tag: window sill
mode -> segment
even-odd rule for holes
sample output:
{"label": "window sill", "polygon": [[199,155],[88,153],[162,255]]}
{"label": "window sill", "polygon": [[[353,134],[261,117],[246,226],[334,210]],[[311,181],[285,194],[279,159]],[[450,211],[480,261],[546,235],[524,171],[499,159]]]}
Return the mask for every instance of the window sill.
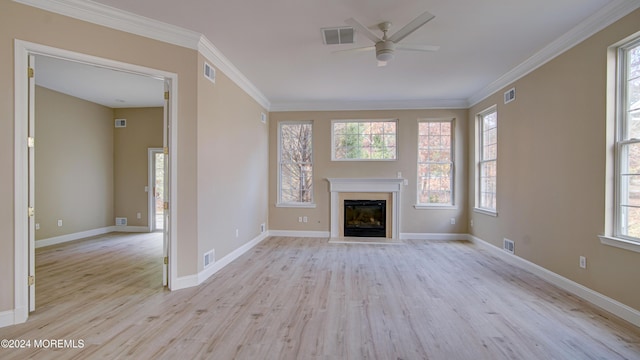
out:
{"label": "window sill", "polygon": [[275,206],[278,208],[316,208],[316,204],[314,203],[277,203]]}
{"label": "window sill", "polygon": [[457,209],[455,206],[451,205],[428,205],[420,204],[416,204],[415,203],[414,208],[418,210],[440,210]]}
{"label": "window sill", "polygon": [[600,241],[602,244],[620,248],[640,253],[640,243],[610,236],[605,236],[599,235]]}
{"label": "window sill", "polygon": [[499,214],[495,211],[479,208],[474,208],[473,211],[477,213],[483,214],[495,217],[499,216],[497,215]]}

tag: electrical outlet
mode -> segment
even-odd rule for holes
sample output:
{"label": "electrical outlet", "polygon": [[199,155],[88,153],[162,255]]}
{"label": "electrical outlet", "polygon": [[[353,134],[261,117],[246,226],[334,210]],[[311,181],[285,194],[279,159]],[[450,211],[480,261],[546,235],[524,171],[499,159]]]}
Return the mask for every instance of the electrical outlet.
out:
{"label": "electrical outlet", "polygon": [[137,219],[141,219],[141,214],[139,211],[136,215]]}
{"label": "electrical outlet", "polygon": [[308,218],[309,217],[305,216],[303,218],[303,223],[307,223],[308,222]]}
{"label": "electrical outlet", "polygon": [[35,230],[39,230],[40,229],[40,225],[41,224],[37,223],[35,225]]}
{"label": "electrical outlet", "polygon": [[237,238],[239,237],[239,229],[236,229],[235,232],[236,239]]}
{"label": "electrical outlet", "polygon": [[579,264],[580,268],[586,269],[586,257],[584,256],[580,256],[579,259]]}
{"label": "electrical outlet", "polygon": [[301,216],[298,217],[298,222],[301,223],[303,222],[303,217]]}
{"label": "electrical outlet", "polygon": [[456,223],[456,219],[455,218],[451,218],[450,220],[450,224],[453,225],[457,224]]}
{"label": "electrical outlet", "polygon": [[57,225],[58,227],[62,227],[63,225],[63,221],[61,220],[57,220]]}

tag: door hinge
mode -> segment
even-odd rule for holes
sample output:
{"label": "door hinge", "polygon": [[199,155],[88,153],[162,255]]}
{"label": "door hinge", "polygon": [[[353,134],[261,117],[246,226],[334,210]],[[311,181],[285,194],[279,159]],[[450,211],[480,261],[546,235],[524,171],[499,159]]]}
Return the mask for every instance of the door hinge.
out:
{"label": "door hinge", "polygon": [[164,264],[167,265],[168,263],[168,258],[166,255],[163,259]]}
{"label": "door hinge", "polygon": [[28,284],[29,286],[33,286],[35,283],[35,276],[32,275],[28,277]]}
{"label": "door hinge", "polygon": [[165,100],[169,100],[169,93],[167,90],[164,94],[164,98]]}
{"label": "door hinge", "polygon": [[164,154],[167,155],[169,154],[169,149],[168,147],[164,147],[163,150]]}
{"label": "door hinge", "polygon": [[34,76],[34,69],[30,67],[28,69],[28,76],[29,78],[33,78]]}
{"label": "door hinge", "polygon": [[169,208],[169,204],[168,202],[164,202],[164,210],[168,210]]}
{"label": "door hinge", "polygon": [[28,137],[27,142],[28,149],[29,148],[34,148],[35,144],[35,139],[32,137]]}
{"label": "door hinge", "polygon": [[35,215],[35,211],[34,207],[29,207],[28,210],[28,215],[29,217],[33,217]]}

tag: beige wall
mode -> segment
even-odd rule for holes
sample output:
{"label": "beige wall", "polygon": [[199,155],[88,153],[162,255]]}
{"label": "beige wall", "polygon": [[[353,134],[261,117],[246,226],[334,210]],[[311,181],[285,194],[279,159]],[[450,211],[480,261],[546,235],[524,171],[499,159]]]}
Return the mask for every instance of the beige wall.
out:
{"label": "beige wall", "polygon": [[[498,216],[494,217],[472,212],[473,201],[468,205],[475,225],[469,230],[472,234],[501,248],[503,238],[514,240],[516,255],[579,283],[636,309],[640,309],[640,288],[637,284],[640,277],[640,254],[601,244],[597,236],[604,233],[606,207],[605,203],[606,123],[606,91],[607,47],[640,30],[640,9],[629,15],[511,85],[476,105],[469,111],[469,121],[473,122],[477,112],[497,103],[498,119]],[[516,88],[516,100],[506,105],[502,103],[502,93],[512,86]],[[469,130],[469,157],[473,160],[474,138],[473,125]],[[579,269],[579,256],[586,256],[588,269]],[[472,161],[469,165],[470,180],[474,178],[475,171]],[[473,200],[473,180],[469,188]]]}
{"label": "beige wall", "polygon": [[[269,184],[267,178],[269,165],[268,158],[268,125],[261,122],[261,113],[266,111],[226,76],[218,70],[215,84],[203,77],[198,78],[198,156],[197,160],[198,174],[198,237],[199,255],[214,249],[216,261],[246,243],[260,234],[260,223],[267,225],[268,209],[267,205]],[[204,58],[200,55],[198,69],[202,69],[204,65]],[[198,259],[198,268],[202,269],[202,254]]]}
{"label": "beige wall", "polygon": [[[400,233],[467,233],[467,176],[466,172],[468,115],[467,110],[387,110],[385,111],[328,111],[306,112],[274,112],[270,114],[270,165],[269,182],[274,185],[269,187],[269,217],[270,229],[277,230],[320,231],[330,231],[329,217],[330,213],[328,178],[352,178],[365,177],[396,178],[398,171],[408,180],[408,185],[402,188]],[[418,210],[414,208],[417,198],[417,163],[418,119],[431,119],[434,118],[455,119],[455,207],[447,209]],[[314,164],[313,173],[314,197],[317,207],[312,209],[289,208],[275,207],[277,199],[277,131],[279,121],[313,120],[313,158]],[[398,119],[398,159],[394,161],[368,161],[349,162],[331,161],[331,121],[336,119]],[[308,223],[298,223],[298,216],[308,216]],[[451,217],[456,219],[455,226],[450,223]]]}
{"label": "beige wall", "polygon": [[[35,135],[38,143],[35,149],[35,203],[36,211],[35,220],[41,228],[36,231],[36,240],[101,228],[113,225],[114,194],[113,177],[114,170],[113,153],[113,109],[82,100],[41,87],[36,87],[35,106]],[[57,220],[62,220],[63,227],[57,227]]]}
{"label": "beige wall", "polygon": [[[127,217],[128,226],[148,226],[148,193],[144,190],[148,183],[148,148],[163,148],[163,108],[127,108],[114,110],[114,118],[128,120],[125,128],[114,128],[114,184],[115,188],[114,195],[115,201],[113,217]],[[137,213],[141,213],[141,218],[137,220]],[[113,119],[110,124],[113,126]]]}

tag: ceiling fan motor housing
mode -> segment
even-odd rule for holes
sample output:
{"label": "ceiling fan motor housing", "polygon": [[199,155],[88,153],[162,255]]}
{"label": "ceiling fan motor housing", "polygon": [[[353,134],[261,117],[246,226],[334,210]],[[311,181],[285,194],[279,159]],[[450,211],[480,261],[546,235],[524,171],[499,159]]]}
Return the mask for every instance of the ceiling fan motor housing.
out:
{"label": "ceiling fan motor housing", "polygon": [[382,61],[389,61],[393,59],[394,55],[395,44],[391,41],[378,41],[375,46],[376,52],[376,56],[377,60]]}

